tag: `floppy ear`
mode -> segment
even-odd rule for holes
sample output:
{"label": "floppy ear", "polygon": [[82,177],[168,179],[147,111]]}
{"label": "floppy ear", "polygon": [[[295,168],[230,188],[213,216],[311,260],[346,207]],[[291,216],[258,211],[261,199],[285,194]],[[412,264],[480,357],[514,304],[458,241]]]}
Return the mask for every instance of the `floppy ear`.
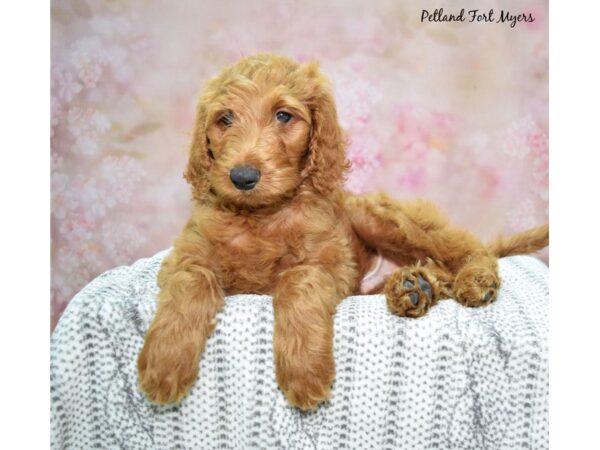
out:
{"label": "floppy ear", "polygon": [[320,73],[316,63],[307,63],[306,68],[309,77],[315,79],[314,94],[310,103],[312,126],[310,135],[308,160],[304,172],[316,190],[322,195],[327,195],[336,189],[341,188],[344,180],[345,173],[350,167],[350,163],[346,160],[345,153],[346,143],[344,134],[338,122],[334,99],[326,80]]}
{"label": "floppy ear", "polygon": [[206,123],[206,109],[202,98],[197,109],[195,127],[189,151],[189,158],[184,177],[192,186],[193,196],[195,200],[201,200],[208,193],[209,187],[209,172],[212,165],[212,159],[209,155],[208,137],[206,133],[207,124]]}

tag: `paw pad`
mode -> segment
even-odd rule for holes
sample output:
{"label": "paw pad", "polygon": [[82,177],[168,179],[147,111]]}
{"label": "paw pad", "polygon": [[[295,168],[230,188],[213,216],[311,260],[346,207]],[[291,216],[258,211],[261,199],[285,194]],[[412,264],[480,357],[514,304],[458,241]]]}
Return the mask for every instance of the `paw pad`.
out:
{"label": "paw pad", "polygon": [[419,297],[419,295],[417,292],[413,292],[409,294],[409,297],[411,302],[415,307],[418,303]]}
{"label": "paw pad", "polygon": [[420,276],[422,275],[418,275],[417,278],[421,291],[424,292],[427,296],[430,301],[432,298],[432,292],[431,285]]}
{"label": "paw pad", "polygon": [[401,316],[415,317],[419,317],[425,314],[434,299],[434,291],[431,283],[427,280],[426,276],[419,269],[415,270],[401,270],[392,275],[386,284],[385,291],[390,309],[395,313]]}
{"label": "paw pad", "polygon": [[496,273],[487,268],[472,267],[464,269],[458,274],[454,284],[454,292],[457,300],[465,306],[475,307],[488,305],[496,299],[499,291],[500,283]]}
{"label": "paw pad", "polygon": [[483,301],[485,302],[489,302],[493,296],[495,291],[491,290],[484,296]]}

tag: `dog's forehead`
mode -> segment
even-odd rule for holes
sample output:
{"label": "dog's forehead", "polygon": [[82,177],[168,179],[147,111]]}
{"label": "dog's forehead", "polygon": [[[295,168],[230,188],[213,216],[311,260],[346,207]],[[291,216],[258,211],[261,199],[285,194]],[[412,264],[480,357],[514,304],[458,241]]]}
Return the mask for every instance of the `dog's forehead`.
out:
{"label": "dog's forehead", "polygon": [[301,92],[293,82],[288,78],[281,79],[276,77],[258,77],[250,78],[239,74],[222,81],[215,89],[209,90],[210,95],[209,98],[205,98],[207,104],[216,109],[220,108],[225,109],[243,105],[248,107],[253,104],[268,108],[277,104],[286,105],[296,108],[304,109],[304,97]]}
{"label": "dog's forehead", "polygon": [[260,73],[242,74],[234,74],[219,81],[217,91],[219,95],[254,94],[260,95],[275,94],[283,95],[290,94],[294,91],[299,81],[297,76],[293,73],[283,74],[272,71],[266,70]]}
{"label": "dog's forehead", "polygon": [[289,76],[299,69],[301,65],[294,61],[282,56],[259,54],[241,60],[224,71],[242,75],[250,79],[273,78],[277,78]]}
{"label": "dog's forehead", "polygon": [[300,91],[312,82],[316,75],[311,64],[303,65],[282,57],[267,57],[261,54],[257,57],[244,59],[233,65],[226,68],[208,83],[207,90],[219,95],[241,92],[259,91],[263,93],[274,88],[284,89],[290,91]]}

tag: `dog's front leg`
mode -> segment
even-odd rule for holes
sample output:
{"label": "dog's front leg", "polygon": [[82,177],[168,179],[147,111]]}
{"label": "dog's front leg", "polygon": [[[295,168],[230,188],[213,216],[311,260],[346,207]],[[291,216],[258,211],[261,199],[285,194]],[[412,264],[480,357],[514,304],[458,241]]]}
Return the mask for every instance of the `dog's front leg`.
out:
{"label": "dog's front leg", "polygon": [[275,316],[274,337],[274,354],[277,381],[290,403],[304,410],[314,409],[321,401],[328,399],[335,372],[335,366],[333,356],[333,324],[332,315],[338,300],[333,277],[322,268],[317,266],[302,265],[284,271],[280,276],[273,299]]}
{"label": "dog's front leg", "polygon": [[144,344],[138,359],[139,381],[140,389],[146,393],[150,400],[159,403],[178,402],[183,398],[198,376],[199,359],[207,339],[216,325],[215,315],[222,308],[224,296],[223,292],[213,272],[201,265],[190,265],[159,277],[161,287],[156,315],[146,335]]}

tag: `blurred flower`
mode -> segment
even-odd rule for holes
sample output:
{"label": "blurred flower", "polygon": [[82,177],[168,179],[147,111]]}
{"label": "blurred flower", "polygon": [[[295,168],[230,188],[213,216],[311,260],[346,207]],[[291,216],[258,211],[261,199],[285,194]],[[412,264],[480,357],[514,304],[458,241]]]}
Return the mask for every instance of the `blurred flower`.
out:
{"label": "blurred flower", "polygon": [[106,244],[103,248],[104,252],[113,258],[117,258],[125,261],[131,259],[137,249],[145,243],[146,239],[133,224],[107,222],[102,224],[100,235],[102,241]]}
{"label": "blurred flower", "polygon": [[536,212],[532,199],[525,199],[519,204],[518,204],[505,213],[510,227],[513,231],[519,231],[531,228],[537,225],[538,221],[536,216]]}
{"label": "blurred flower", "polygon": [[82,86],[76,79],[73,73],[67,70],[66,66],[59,64],[52,67],[51,75],[52,89],[57,98],[67,103],[71,102],[76,95],[82,90]]}
{"label": "blurred flower", "polygon": [[106,63],[106,56],[102,47],[102,40],[97,36],[91,36],[80,39],[72,44],[69,60],[82,82],[86,88],[94,88],[102,75],[103,67]]}
{"label": "blurred flower", "polygon": [[532,176],[535,183],[535,190],[542,200],[547,201],[548,199],[548,188],[549,166],[549,156],[547,151],[545,152],[540,152],[534,155]]}
{"label": "blurred flower", "polygon": [[528,155],[531,151],[547,151],[547,134],[535,122],[530,114],[516,121],[511,124],[506,131],[503,148],[504,153],[513,157],[523,158]]}
{"label": "blurred flower", "polygon": [[457,133],[457,120],[453,114],[432,110],[420,105],[406,102],[402,102],[394,106],[395,139],[394,146],[397,152],[395,158],[402,163],[399,167],[399,172],[396,179],[397,184],[402,188],[411,191],[417,191],[425,187],[432,176],[436,176],[443,170],[447,163],[446,153]]}
{"label": "blurred flower", "polygon": [[69,129],[74,136],[89,135],[96,136],[107,131],[110,127],[110,123],[105,115],[96,109],[90,108],[73,107],[69,110],[68,117],[68,121]]}
{"label": "blurred flower", "polygon": [[457,120],[453,114],[431,110],[423,106],[409,103],[401,103],[396,105],[394,111],[395,115],[394,120],[404,154],[410,155],[417,160],[421,160],[426,159],[427,152],[432,149],[441,150],[447,149],[450,140],[457,131]]}
{"label": "blurred flower", "polygon": [[103,159],[97,172],[98,179],[102,186],[102,196],[105,203],[109,208],[117,204],[128,204],[132,199],[134,189],[146,174],[140,163],[130,156],[124,156],[118,157],[112,156],[108,156]]}
{"label": "blurred flower", "polygon": [[531,172],[531,176],[534,182],[532,187],[534,191],[543,201],[547,201],[548,197],[548,173],[549,169],[548,158],[548,138],[547,131],[537,124],[531,115],[527,115],[511,124],[507,131],[503,149],[506,154],[523,159],[527,156],[529,158],[523,162],[525,164],[528,160],[532,167]]}
{"label": "blurred flower", "polygon": [[51,95],[50,106],[51,104],[51,137],[53,136],[55,127],[59,126],[61,116],[63,111],[62,105],[59,99],[55,95]]}
{"label": "blurred flower", "polygon": [[382,98],[381,92],[364,77],[357,76],[356,72],[347,69],[347,65],[343,65],[344,70],[332,71],[331,78],[332,79],[338,114],[340,123],[343,128],[347,129],[368,124],[371,118],[373,106]]}
{"label": "blurred flower", "polygon": [[108,40],[115,40],[121,38],[128,38],[131,34],[136,32],[129,18],[122,16],[117,16],[113,15],[109,16],[102,15],[100,16],[95,16],[90,19],[88,23],[91,30],[98,35]]}
{"label": "blurred flower", "polygon": [[416,190],[420,188],[425,184],[426,178],[426,173],[424,167],[414,167],[416,168],[407,167],[403,172],[398,178],[398,183],[400,186],[409,190]]}
{"label": "blurred flower", "polygon": [[71,149],[85,156],[95,156],[99,151],[99,140],[100,136],[110,129],[110,123],[105,115],[99,111],[92,108],[86,108],[74,107],[69,110],[67,117],[68,130],[75,139],[75,145]]}
{"label": "blurred flower", "polygon": [[376,142],[368,134],[362,133],[351,138],[347,151],[347,158],[351,161],[352,165],[345,184],[346,189],[358,193],[364,192],[365,187],[369,185],[375,171],[381,164],[381,155],[378,150]]}

